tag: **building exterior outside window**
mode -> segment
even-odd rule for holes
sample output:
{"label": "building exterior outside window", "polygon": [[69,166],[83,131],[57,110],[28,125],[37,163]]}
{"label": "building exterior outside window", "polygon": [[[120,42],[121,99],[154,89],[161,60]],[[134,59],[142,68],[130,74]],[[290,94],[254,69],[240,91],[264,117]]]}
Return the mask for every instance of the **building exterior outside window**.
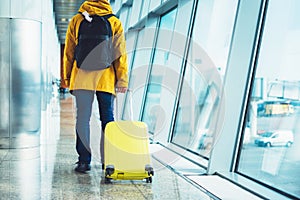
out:
{"label": "building exterior outside window", "polygon": [[[300,161],[300,128],[299,124],[300,102],[299,96],[300,86],[299,70],[300,60],[299,62],[300,52],[299,48],[300,42],[300,25],[299,16],[300,3],[296,0],[290,0],[286,1],[280,0],[278,1],[269,1],[262,41],[260,53],[255,75],[255,82],[261,84],[255,84],[253,89],[252,96],[248,105],[246,122],[244,130],[243,143],[241,154],[239,159],[238,172],[250,177],[258,181],[276,188],[282,191],[296,196],[300,196],[300,182],[298,178]],[[255,95],[259,93],[263,95]]]}

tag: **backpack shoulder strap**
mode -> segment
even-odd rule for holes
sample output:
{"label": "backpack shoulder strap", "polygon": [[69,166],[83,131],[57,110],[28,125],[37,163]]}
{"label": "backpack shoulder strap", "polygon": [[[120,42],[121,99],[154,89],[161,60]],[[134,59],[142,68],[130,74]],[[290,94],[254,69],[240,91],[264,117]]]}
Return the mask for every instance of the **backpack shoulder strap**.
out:
{"label": "backpack shoulder strap", "polygon": [[111,30],[111,25],[108,20],[109,18],[113,16],[116,17],[114,14],[107,14],[109,15],[99,16],[102,17],[107,21],[108,25],[109,29],[108,27],[110,33],[109,34],[111,37],[113,35],[112,28]]}
{"label": "backpack shoulder strap", "polygon": [[[117,16],[116,15],[111,13],[112,14],[109,14],[101,16],[102,17],[105,17],[103,18],[108,19],[113,16],[117,18]],[[81,14],[85,19],[85,15],[81,12],[78,12],[78,14]],[[96,16],[94,15],[99,16],[101,15],[95,15],[97,14],[93,15],[91,15],[91,17],[94,16]]]}
{"label": "backpack shoulder strap", "polygon": [[108,19],[113,16],[115,17],[117,16],[113,14],[110,14],[102,16],[107,19]]}

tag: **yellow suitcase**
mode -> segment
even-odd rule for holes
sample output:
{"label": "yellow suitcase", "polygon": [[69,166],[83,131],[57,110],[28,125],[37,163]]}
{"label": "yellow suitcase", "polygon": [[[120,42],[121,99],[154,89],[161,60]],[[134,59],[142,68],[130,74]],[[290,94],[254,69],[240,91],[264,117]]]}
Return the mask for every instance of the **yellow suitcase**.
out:
{"label": "yellow suitcase", "polygon": [[151,160],[149,150],[149,145],[148,130],[147,126],[144,122],[136,121],[115,121],[107,123],[105,130],[104,144],[105,172],[105,181],[109,183],[112,179],[115,180],[141,180],[146,179],[146,183],[151,183],[154,172],[151,164]]}

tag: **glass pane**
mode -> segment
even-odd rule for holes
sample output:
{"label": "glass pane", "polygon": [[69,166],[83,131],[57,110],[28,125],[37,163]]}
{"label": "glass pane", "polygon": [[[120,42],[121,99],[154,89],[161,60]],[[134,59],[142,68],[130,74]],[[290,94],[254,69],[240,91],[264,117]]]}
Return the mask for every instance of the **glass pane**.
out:
{"label": "glass pane", "polygon": [[149,10],[150,0],[144,0],[142,5],[142,9],[141,18],[145,17],[148,13]]}
{"label": "glass pane", "polygon": [[0,12],[0,16],[3,17],[10,17],[10,0],[2,0],[1,3]]}
{"label": "glass pane", "polygon": [[151,0],[150,4],[149,11],[151,11],[158,7],[161,3],[161,0]]}
{"label": "glass pane", "polygon": [[[172,76],[172,77],[176,76],[175,72],[178,72],[180,67],[180,62],[176,65],[169,66],[169,62],[168,57],[170,53],[170,49],[175,22],[177,9],[172,10],[172,11],[161,17],[161,21],[160,28],[157,38],[157,42],[154,57],[153,64],[150,77],[149,85],[147,89],[146,100],[142,120],[145,121],[148,125],[149,132],[153,134],[155,132],[160,132],[165,125],[165,121],[167,121],[165,113],[172,113],[172,107],[170,112],[166,112],[164,111],[174,105],[174,100],[172,92],[168,87],[169,84],[164,84],[164,82]],[[175,79],[174,85],[179,85],[178,84]],[[167,105],[163,105],[163,104],[167,102]],[[163,98],[162,95],[168,99]],[[172,68],[170,70],[167,68]]]}
{"label": "glass pane", "polygon": [[135,30],[126,32],[126,36],[125,34],[126,40],[126,47],[128,62],[127,60],[128,64],[128,68],[130,69],[131,66],[129,65],[131,64],[134,53],[135,44],[137,36],[137,31],[133,31]]}
{"label": "glass pane", "polygon": [[214,135],[214,122],[216,118],[216,112],[220,93],[222,86],[222,81],[226,68],[235,16],[238,0],[203,0],[198,3],[198,5],[190,49],[184,79],[180,100],[176,115],[175,126],[173,132],[172,142],[189,149],[194,152],[202,155],[207,158],[210,152]]}
{"label": "glass pane", "polygon": [[300,43],[300,15],[298,11],[300,10],[300,1],[296,0],[278,0],[269,2],[259,58],[255,76],[254,88],[247,111],[247,121],[244,131],[243,147],[241,151],[238,171],[251,177],[290,194],[300,197],[300,181],[299,177],[300,154],[300,128],[299,124],[300,102],[299,94],[300,86],[299,70],[300,60],[299,61],[300,53],[299,47]]}
{"label": "glass pane", "polygon": [[115,12],[118,12],[122,5],[122,1],[121,0],[117,0],[115,1],[114,2],[114,6],[113,4],[114,7],[113,8]]}
{"label": "glass pane", "polygon": [[[145,28],[139,31],[138,36],[136,48],[128,51],[129,53],[133,55],[133,60],[131,68],[129,83],[129,87],[132,91],[132,104],[134,105],[132,108],[133,112],[133,116],[132,116],[134,120],[138,120],[140,116],[141,109],[143,96],[144,94],[147,76],[149,70],[149,66],[150,62],[152,49],[154,40],[157,22],[155,21],[150,24]],[[123,117],[125,119],[130,119],[130,109],[128,100],[129,100],[130,96],[127,96],[126,101]]]}
{"label": "glass pane", "polygon": [[142,1],[133,1],[131,16],[130,23],[129,27],[134,25],[135,24],[139,21],[141,9],[142,3]]}
{"label": "glass pane", "polygon": [[129,9],[130,8],[126,7],[121,10],[119,19],[120,19],[123,25],[123,29],[126,30],[128,29],[128,15]]}

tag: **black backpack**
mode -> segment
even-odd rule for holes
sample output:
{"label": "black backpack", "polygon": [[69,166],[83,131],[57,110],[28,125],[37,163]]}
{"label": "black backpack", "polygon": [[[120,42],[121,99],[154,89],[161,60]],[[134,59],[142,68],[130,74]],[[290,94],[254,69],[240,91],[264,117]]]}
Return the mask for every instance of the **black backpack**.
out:
{"label": "black backpack", "polygon": [[75,49],[75,59],[77,62],[77,67],[86,70],[99,70],[104,69],[108,67],[112,64],[113,60],[113,52],[112,35],[112,31],[111,26],[108,20],[113,14],[103,16],[95,15],[89,16],[93,19],[91,22],[86,19],[82,21],[79,27],[78,34],[78,43]]}

